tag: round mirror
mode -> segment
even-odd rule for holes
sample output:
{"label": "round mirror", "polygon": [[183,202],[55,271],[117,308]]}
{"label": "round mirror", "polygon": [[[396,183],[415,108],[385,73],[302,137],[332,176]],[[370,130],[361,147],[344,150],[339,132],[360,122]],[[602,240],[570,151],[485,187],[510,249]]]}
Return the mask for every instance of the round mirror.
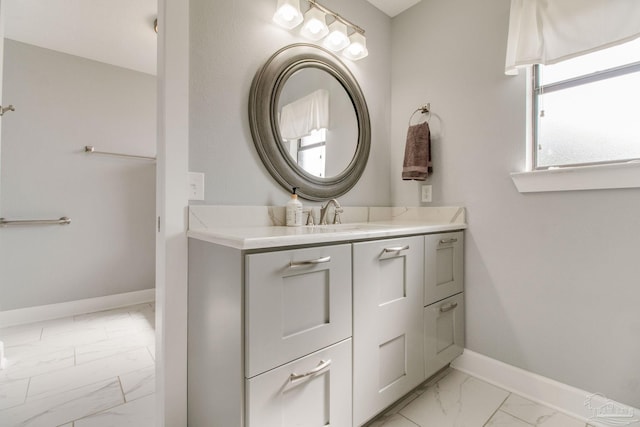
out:
{"label": "round mirror", "polygon": [[284,48],[275,53],[256,74],[251,88],[249,104],[249,116],[252,135],[257,150],[265,166],[278,183],[290,191],[292,187],[297,187],[301,197],[312,200],[322,200],[342,195],[355,185],[366,165],[370,148],[370,124],[367,106],[357,81],[343,63],[327,50],[310,44],[296,44]]}

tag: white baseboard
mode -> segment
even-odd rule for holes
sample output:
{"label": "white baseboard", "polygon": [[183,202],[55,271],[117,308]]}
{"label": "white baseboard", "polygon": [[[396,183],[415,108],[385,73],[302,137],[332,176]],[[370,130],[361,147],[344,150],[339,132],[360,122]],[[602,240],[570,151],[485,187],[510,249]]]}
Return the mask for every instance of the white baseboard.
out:
{"label": "white baseboard", "polygon": [[5,311],[0,311],[0,327],[4,327],[41,321],[100,311],[133,305],[151,302],[155,300],[155,289],[145,289],[147,290],[137,291],[119,294],[60,303]]}
{"label": "white baseboard", "polygon": [[[640,410],[611,400],[600,394],[579,389],[507,364],[475,352],[465,349],[463,354],[452,362],[451,366],[456,369],[533,401],[547,406],[597,427],[605,427],[615,425],[625,425],[640,426]],[[617,410],[619,415],[613,416],[607,412],[612,409]],[[627,415],[620,415],[623,411]]]}

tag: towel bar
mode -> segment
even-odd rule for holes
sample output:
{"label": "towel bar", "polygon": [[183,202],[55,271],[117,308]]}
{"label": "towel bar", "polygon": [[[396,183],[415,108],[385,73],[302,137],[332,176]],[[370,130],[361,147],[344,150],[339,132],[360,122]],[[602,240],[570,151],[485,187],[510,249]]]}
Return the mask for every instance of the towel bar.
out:
{"label": "towel bar", "polygon": [[95,150],[95,147],[91,146],[85,146],[83,150],[87,153],[105,155],[117,157],[128,158],[132,158],[155,161],[156,157],[145,156],[137,155],[125,154],[121,153],[105,152]]}
{"label": "towel bar", "polygon": [[24,225],[28,226],[33,225],[67,225],[71,223],[71,219],[68,217],[62,217],[58,219],[44,220],[7,220],[4,218],[0,218],[0,227],[11,226],[19,226]]}

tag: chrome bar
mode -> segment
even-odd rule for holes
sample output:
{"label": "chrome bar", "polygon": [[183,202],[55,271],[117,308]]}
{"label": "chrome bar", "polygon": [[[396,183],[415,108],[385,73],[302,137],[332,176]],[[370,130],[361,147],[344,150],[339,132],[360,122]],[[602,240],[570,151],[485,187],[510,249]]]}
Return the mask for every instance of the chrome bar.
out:
{"label": "chrome bar", "polygon": [[454,309],[458,306],[458,303],[452,303],[447,306],[441,306],[439,309],[441,313],[444,313],[450,311]]}
{"label": "chrome bar", "polygon": [[410,246],[408,245],[404,246],[402,246],[386,248],[384,250],[385,253],[395,252],[399,252],[401,251],[410,249]]}
{"label": "chrome bar", "polygon": [[329,367],[331,363],[330,359],[326,361],[322,360],[321,360],[319,365],[315,368],[303,374],[298,374],[292,373],[289,378],[290,383],[291,382],[304,378],[315,375],[319,373]]}
{"label": "chrome bar", "polygon": [[95,150],[95,147],[91,146],[85,146],[83,150],[87,153],[105,155],[124,158],[131,158],[156,161],[156,157],[136,155],[125,154],[121,153],[105,152]]}
{"label": "chrome bar", "polygon": [[62,217],[58,219],[46,220],[7,220],[4,218],[0,218],[0,227],[11,226],[16,226],[47,225],[67,225],[71,223],[71,219],[67,217]]}
{"label": "chrome bar", "polygon": [[443,239],[438,242],[441,244],[446,244],[455,243],[459,240],[456,238],[451,238],[447,239]]}
{"label": "chrome bar", "polygon": [[319,258],[317,259],[304,261],[296,262],[290,262],[290,268],[294,268],[304,266],[314,265],[324,263],[330,262],[331,258],[330,256],[326,256],[326,257]]}
{"label": "chrome bar", "polygon": [[307,0],[311,7],[315,7],[323,12],[332,16],[337,20],[350,27],[354,29],[354,31],[358,32],[364,35],[365,34],[365,30],[325,6],[321,5],[315,0]]}

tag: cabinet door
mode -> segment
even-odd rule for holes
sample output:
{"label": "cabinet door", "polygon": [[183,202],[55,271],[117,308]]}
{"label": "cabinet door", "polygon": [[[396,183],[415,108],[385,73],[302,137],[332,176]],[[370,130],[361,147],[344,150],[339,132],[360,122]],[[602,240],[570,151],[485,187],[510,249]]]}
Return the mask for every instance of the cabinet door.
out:
{"label": "cabinet door", "polygon": [[423,356],[423,327],[422,323],[423,299],[423,236],[359,243],[353,245],[354,275],[354,409],[354,426],[361,425],[408,392],[424,379]]}
{"label": "cabinet door", "polygon": [[435,234],[425,236],[425,281],[424,304],[425,306],[443,299],[463,291],[463,276],[464,270],[463,263],[464,237],[463,232],[459,232]]}
{"label": "cabinet door", "polygon": [[462,353],[464,348],[464,303],[463,292],[434,304],[425,307],[424,312],[425,347],[425,372],[427,378],[447,365],[456,357]]}
{"label": "cabinet door", "polygon": [[340,343],[250,379],[246,380],[246,427],[323,427],[327,426],[342,427],[351,426],[351,338]]}
{"label": "cabinet door", "polygon": [[255,254],[245,256],[245,331],[246,377],[251,377],[352,336],[351,305],[351,245],[342,245]]}

